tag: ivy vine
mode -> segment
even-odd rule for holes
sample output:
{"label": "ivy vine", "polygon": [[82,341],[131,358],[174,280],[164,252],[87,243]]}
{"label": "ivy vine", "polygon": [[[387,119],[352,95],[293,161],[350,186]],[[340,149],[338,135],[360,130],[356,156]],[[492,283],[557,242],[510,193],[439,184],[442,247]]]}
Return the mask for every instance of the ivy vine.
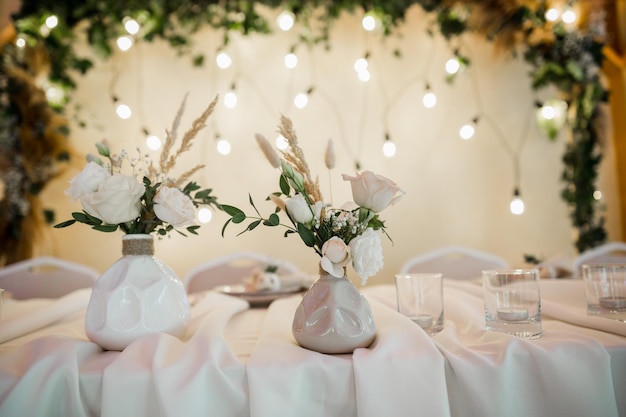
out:
{"label": "ivy vine", "polygon": [[[228,44],[230,33],[235,32],[269,34],[272,26],[263,15],[263,8],[290,10],[302,28],[295,44],[321,44],[331,47],[330,35],[333,24],[343,12],[352,13],[363,10],[375,15],[381,24],[385,36],[392,35],[403,22],[409,8],[416,6],[426,11],[431,19],[428,31],[433,34],[437,31],[449,40],[469,32],[479,33],[515,53],[521,49],[525,60],[531,65],[530,84],[535,90],[553,86],[569,105],[568,123],[571,133],[563,158],[563,188],[561,196],[569,207],[572,225],[578,232],[575,244],[578,251],[583,251],[606,241],[602,208],[593,196],[598,169],[602,158],[599,146],[603,134],[598,127],[601,104],[606,102],[608,93],[601,81],[599,70],[603,61],[602,49],[605,41],[601,22],[590,21],[585,28],[571,28],[561,22],[548,22],[545,16],[547,5],[544,1],[428,0],[345,0],[339,1],[317,0],[265,0],[255,1],[233,0],[128,0],[123,2],[110,0],[38,0],[25,2],[14,19],[18,35],[30,45],[44,45],[49,54],[51,63],[50,81],[65,89],[67,99],[75,87],[75,76],[89,72],[93,65],[91,59],[78,55],[73,46],[78,37],[84,37],[95,52],[105,60],[112,54],[116,38],[125,33],[122,24],[125,18],[134,18],[141,26],[141,32],[134,36],[144,41],[165,40],[182,55],[190,56],[193,65],[204,65],[204,56],[193,51],[192,35],[202,28],[209,26],[221,31],[224,45]],[[46,19],[52,15],[58,16],[58,25],[52,31],[41,31]],[[67,100],[57,104],[57,111],[65,112]]]}

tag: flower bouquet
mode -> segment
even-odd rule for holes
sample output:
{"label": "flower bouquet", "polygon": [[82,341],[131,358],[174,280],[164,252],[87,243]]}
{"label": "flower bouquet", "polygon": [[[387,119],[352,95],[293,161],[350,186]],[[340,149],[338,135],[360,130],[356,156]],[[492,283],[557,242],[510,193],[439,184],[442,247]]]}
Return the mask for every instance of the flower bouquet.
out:
{"label": "flower bouquet", "polygon": [[206,205],[221,208],[211,189],[203,189],[189,178],[204,166],[198,165],[188,170],[177,179],[171,178],[169,174],[174,167],[179,156],[189,150],[196,135],[204,127],[217,102],[217,96],[208,107],[192,124],[191,128],[183,135],[179,148],[174,152],[178,129],[185,105],[183,101],[167,136],[157,164],[152,161],[137,148],[137,156],[131,156],[124,150],[114,155],[105,141],[96,144],[99,156],[87,155],[88,163],[80,173],[71,180],[65,194],[80,201],[84,211],[72,213],[72,219],[58,224],[57,228],[67,227],[77,222],[85,224],[98,231],[107,232],[122,230],[125,234],[122,239],[122,257],[101,275],[93,286],[85,317],[85,330],[90,340],[109,350],[122,350],[136,339],[149,334],[163,332],[179,337],[185,333],[190,317],[189,306],[185,289],[176,273],[154,256],[153,235],[165,236],[174,230],[186,237],[182,229],[191,234],[197,234],[198,225],[194,224],[196,207]]}
{"label": "flower bouquet", "polygon": [[[337,208],[323,201],[318,179],[313,179],[290,119],[282,116],[278,132],[287,140],[289,147],[279,156],[263,136],[256,134],[256,140],[265,156],[274,168],[280,169],[279,190],[269,196],[276,206],[274,212],[265,217],[261,215],[250,195],[249,201],[256,215],[249,215],[239,208],[229,205],[222,205],[222,209],[230,216],[222,228],[222,236],[230,223],[240,224],[247,220],[252,220],[241,233],[253,230],[260,225],[272,227],[281,226],[286,228],[285,235],[297,234],[307,247],[312,247],[320,257],[320,277],[307,292],[295,315],[292,329],[296,339],[302,346],[324,353],[341,353],[351,351],[355,348],[369,345],[375,336],[375,328],[367,302],[345,277],[347,265],[351,265],[364,283],[384,267],[380,233],[386,233],[384,223],[379,216],[380,212],[400,199],[404,193],[395,183],[386,178],[368,171],[361,172],[354,176],[344,174],[343,179],[350,182],[354,202]],[[334,169],[334,153],[331,141],[325,153],[325,163],[328,169]],[[282,211],[290,223],[281,223],[279,215]],[[349,313],[351,320],[342,320],[337,318]],[[308,321],[313,315],[317,319]],[[335,290],[336,285],[343,288]],[[318,326],[329,326],[322,329]]]}

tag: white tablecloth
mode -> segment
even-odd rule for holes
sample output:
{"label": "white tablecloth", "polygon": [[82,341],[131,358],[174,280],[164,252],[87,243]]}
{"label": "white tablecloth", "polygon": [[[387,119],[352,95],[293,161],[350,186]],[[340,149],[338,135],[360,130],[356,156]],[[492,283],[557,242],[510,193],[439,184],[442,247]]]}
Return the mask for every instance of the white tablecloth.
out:
{"label": "white tablecloth", "polygon": [[578,417],[626,416],[626,323],[586,316],[581,281],[549,280],[542,281],[543,337],[531,341],[485,330],[481,287],[471,282],[446,282],[444,288],[445,330],[431,337],[396,311],[395,288],[389,284],[362,288],[371,305],[378,331],[374,345],[345,355],[324,355],[298,347],[291,334],[291,321],[300,296],[278,299],[266,309],[251,309],[244,300],[211,292],[192,297],[192,320],[184,340],[161,334],[141,338],[122,352],[105,352],[86,338],[83,327],[89,290],[80,290],[60,300],[5,301],[0,330],[0,416],[151,416],[357,416],[494,416],[551,416]]}

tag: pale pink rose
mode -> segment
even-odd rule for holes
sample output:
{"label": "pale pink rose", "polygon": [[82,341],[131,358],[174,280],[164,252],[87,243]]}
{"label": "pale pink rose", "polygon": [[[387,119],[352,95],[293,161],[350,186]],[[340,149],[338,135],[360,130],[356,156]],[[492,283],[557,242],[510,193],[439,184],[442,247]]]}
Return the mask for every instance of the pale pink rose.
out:
{"label": "pale pink rose", "polygon": [[325,242],[324,243],[321,249],[322,257],[320,264],[323,270],[335,277],[340,278],[344,276],[344,267],[349,263],[350,257],[350,247],[340,238],[335,236]]}
{"label": "pale pink rose", "polygon": [[154,209],[156,216],[164,222],[170,224],[175,227],[181,227],[190,225],[194,223],[195,215],[195,208],[191,199],[177,188],[161,186],[158,191],[153,200],[155,204]]}
{"label": "pale pink rose", "polygon": [[111,176],[110,172],[105,168],[95,162],[90,162],[85,165],[82,171],[69,181],[70,187],[64,192],[73,200],[75,200],[82,197],[83,195],[97,191],[99,187],[107,178]]}
{"label": "pale pink rose", "polygon": [[343,179],[351,182],[352,192],[354,202],[361,207],[366,208],[375,213],[379,213],[390,205],[394,204],[406,193],[401,189],[391,180],[370,171],[362,171],[355,178],[343,173]]}
{"label": "pale pink rose", "polygon": [[134,220],[140,215],[141,209],[141,203],[140,199],[145,191],[144,185],[138,182],[136,178],[119,174],[110,176],[103,181],[97,191],[83,195],[81,201],[83,207],[87,213],[102,220],[105,224],[119,224]]}
{"label": "pale pink rose", "polygon": [[384,264],[382,246],[379,232],[375,231],[371,228],[367,228],[364,233],[351,240],[349,245],[351,250],[352,261],[352,265],[357,274],[361,277],[362,285],[365,285],[369,277],[374,275],[382,269]]}
{"label": "pale pink rose", "polygon": [[306,224],[310,223],[313,219],[313,213],[311,208],[302,194],[297,194],[285,201],[286,210],[289,215],[295,222],[299,223]]}

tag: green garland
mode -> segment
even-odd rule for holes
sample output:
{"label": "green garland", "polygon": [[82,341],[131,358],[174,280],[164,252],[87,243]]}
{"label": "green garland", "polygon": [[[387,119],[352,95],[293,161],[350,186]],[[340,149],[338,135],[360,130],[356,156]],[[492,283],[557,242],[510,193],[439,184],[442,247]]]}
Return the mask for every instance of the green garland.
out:
{"label": "green garland", "polygon": [[[384,35],[390,35],[403,23],[408,9],[417,5],[434,17],[429,34],[437,30],[448,40],[469,31],[481,33],[488,39],[512,46],[512,38],[522,38],[525,60],[532,65],[531,78],[534,90],[554,85],[571,107],[569,123],[573,135],[563,157],[564,170],[561,178],[566,183],[561,196],[569,207],[573,227],[579,232],[575,243],[579,252],[603,243],[607,238],[603,217],[593,196],[601,154],[599,148],[601,133],[597,127],[600,105],[607,100],[607,92],[601,83],[598,72],[602,62],[603,35],[592,31],[569,31],[561,24],[548,24],[544,16],[546,8],[545,2],[533,7],[508,0],[475,0],[455,1],[435,0],[309,1],[167,0],[139,1],[70,0],[62,2],[55,0],[25,1],[15,21],[19,34],[32,44],[43,43],[52,57],[51,80],[67,90],[67,98],[75,86],[74,73],[85,74],[94,65],[90,59],[77,56],[72,46],[78,34],[82,32],[93,49],[104,59],[110,56],[116,38],[125,33],[121,24],[125,17],[132,17],[140,23],[142,30],[138,36],[145,41],[163,39],[182,54],[190,55],[194,65],[203,65],[204,55],[194,54],[191,35],[203,27],[209,26],[222,31],[224,45],[229,43],[229,33],[235,31],[245,34],[270,32],[271,24],[261,15],[260,6],[291,10],[302,28],[297,44],[323,44],[330,48],[330,29],[343,12],[353,13],[360,9],[376,14],[383,26]],[[58,16],[59,25],[46,36],[42,36],[40,29],[50,14]],[[64,111],[65,102],[58,103],[58,110]]]}

